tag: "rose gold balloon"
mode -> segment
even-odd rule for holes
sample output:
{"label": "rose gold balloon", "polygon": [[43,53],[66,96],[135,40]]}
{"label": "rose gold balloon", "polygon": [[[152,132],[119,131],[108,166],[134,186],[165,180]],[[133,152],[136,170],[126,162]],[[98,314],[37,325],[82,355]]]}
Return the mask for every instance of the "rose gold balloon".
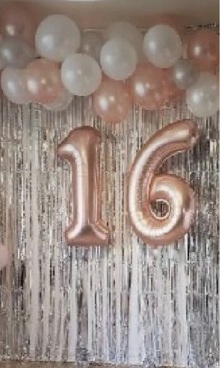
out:
{"label": "rose gold balloon", "polygon": [[32,11],[26,6],[22,4],[13,2],[9,2],[4,5],[1,9],[0,18],[0,32],[4,37],[4,35],[15,36],[19,35],[27,42],[32,46],[34,45],[35,41],[35,34],[37,23],[34,15]]}
{"label": "rose gold balloon", "polygon": [[138,66],[135,72],[129,81],[131,95],[135,104],[138,106],[148,110],[156,110],[164,105],[164,98],[162,84],[163,79],[162,70],[155,67],[149,64],[143,64]]}
{"label": "rose gold balloon", "polygon": [[214,71],[218,67],[219,61],[219,39],[218,35],[214,32],[210,30],[206,29],[201,29],[191,35],[188,41],[187,48],[187,52],[188,58],[192,59],[199,68],[204,71]]}
{"label": "rose gold balloon", "polygon": [[162,83],[161,91],[162,95],[163,93],[164,100],[166,104],[171,102],[178,101],[184,98],[185,92],[185,91],[178,88],[177,87],[174,83],[172,79],[172,70],[170,69],[162,69],[161,72],[161,85]]}
{"label": "rose gold balloon", "polygon": [[129,81],[130,90],[134,103],[138,106],[143,108],[147,110],[156,110],[160,108],[165,106],[170,101],[177,98],[182,92],[178,89],[172,81],[171,75],[171,71],[168,69],[161,69],[157,68],[152,65],[148,64],[142,64],[137,67],[135,72]]}
{"label": "rose gold balloon", "polygon": [[44,59],[37,59],[30,63],[27,67],[25,73],[25,77],[27,89],[32,101],[44,104],[51,103],[56,100],[62,91],[63,87],[61,81],[59,66],[55,62]]}
{"label": "rose gold balloon", "polygon": [[67,229],[66,232],[66,240],[69,245],[75,245],[90,246],[99,245],[104,246],[109,244],[109,232],[107,228],[103,226],[101,219],[101,190],[100,175],[99,158],[100,150],[99,146],[100,142],[100,133],[97,129],[87,126],[83,126],[70,132],[69,136],[64,140],[58,148],[58,155],[66,160],[70,163],[72,170],[72,182],[73,204],[73,221]]}
{"label": "rose gold balloon", "polygon": [[104,77],[100,86],[93,96],[93,106],[95,111],[98,116],[102,118],[105,122],[112,123],[118,123],[124,121],[129,113],[130,109],[131,109],[132,103],[131,97],[127,86],[124,82],[112,80],[106,77]]}
{"label": "rose gold balloon", "polygon": [[[128,182],[127,194],[128,198],[128,211],[131,225],[138,236],[146,243],[155,246],[169,244],[179,239],[188,231],[191,224],[194,213],[195,205],[194,195],[192,190],[184,180],[174,175],[156,175],[156,172],[167,158],[176,153],[188,150],[194,146],[197,141],[199,135],[197,125],[189,120],[182,120],[169,125],[159,131],[145,144],[136,157],[131,170]],[[168,212],[164,217],[160,217],[155,214],[152,209],[152,202],[159,201],[165,202],[168,206]]]}

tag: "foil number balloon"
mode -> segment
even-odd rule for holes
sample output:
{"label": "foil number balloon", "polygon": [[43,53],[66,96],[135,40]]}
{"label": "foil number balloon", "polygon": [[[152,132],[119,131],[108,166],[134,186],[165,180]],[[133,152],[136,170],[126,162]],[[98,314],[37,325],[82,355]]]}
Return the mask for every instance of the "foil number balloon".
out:
{"label": "foil number balloon", "polygon": [[99,131],[91,127],[85,126],[71,131],[69,135],[61,144],[58,148],[58,155],[70,162],[72,168],[73,204],[73,221],[67,229],[66,232],[66,240],[69,245],[108,245],[109,239],[109,232],[103,225],[101,221],[101,197],[100,192],[101,188],[100,181],[99,156],[99,151],[100,135]]}
{"label": "foil number balloon", "polygon": [[[146,243],[154,246],[170,244],[183,236],[189,229],[192,219],[194,213],[195,203],[193,191],[184,180],[174,175],[156,175],[156,172],[166,159],[170,156],[178,152],[185,151],[193,147],[197,141],[199,135],[197,125],[189,120],[182,120],[169,125],[156,133],[143,147],[136,157],[131,170],[128,182],[128,211],[131,224],[136,234]],[[168,206],[168,211],[164,217],[159,217],[153,211],[151,204],[156,201],[160,201],[165,202]]]}
{"label": "foil number balloon", "polygon": [[[128,211],[131,224],[136,234],[148,244],[155,246],[169,244],[183,236],[189,229],[194,212],[195,204],[193,191],[184,180],[174,175],[155,175],[158,169],[168,157],[178,152],[185,151],[193,147],[197,141],[199,135],[197,125],[189,120],[182,120],[169,125],[156,133],[143,147],[136,157],[130,173],[127,192]],[[66,232],[67,243],[71,245],[108,245],[109,239],[109,232],[103,225],[101,219],[100,177],[99,160],[99,151],[100,135],[99,131],[91,127],[84,126],[71,131],[69,135],[61,144],[58,149],[58,155],[68,161],[72,167],[73,209],[73,220]],[[156,201],[161,201],[167,204],[168,210],[165,216],[159,217],[153,212],[152,203]]]}

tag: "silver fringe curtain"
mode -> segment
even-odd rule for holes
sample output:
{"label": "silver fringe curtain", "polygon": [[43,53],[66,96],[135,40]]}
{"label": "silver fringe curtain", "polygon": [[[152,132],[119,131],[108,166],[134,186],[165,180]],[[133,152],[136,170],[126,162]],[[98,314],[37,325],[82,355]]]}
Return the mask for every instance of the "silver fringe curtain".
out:
{"label": "silver fringe curtain", "polygon": [[[201,140],[192,152],[174,156],[162,169],[186,178],[196,192],[198,204],[194,223],[190,232],[178,243],[156,250],[142,243],[131,230],[127,218],[125,200],[125,187],[128,170],[136,154],[144,142],[160,128],[176,120],[191,117],[187,109],[183,104],[156,112],[147,112],[134,108],[127,121],[119,125],[106,124],[95,117],[89,99],[75,99],[67,111],[60,113],[51,113],[36,105],[19,107],[9,103],[2,97],[0,103],[0,237],[10,252],[10,263],[0,275],[0,360],[14,360],[88,362],[139,365],[154,367],[165,365],[206,368],[219,367],[219,267],[218,188],[219,171],[218,150],[219,128],[218,116],[208,119],[196,119],[201,129]],[[65,243],[64,234],[71,212],[70,169],[67,163],[57,158],[56,147],[72,129],[83,124],[97,127],[102,134],[101,165],[105,191],[102,200],[103,219],[112,231],[113,239],[109,248],[70,248]]]}

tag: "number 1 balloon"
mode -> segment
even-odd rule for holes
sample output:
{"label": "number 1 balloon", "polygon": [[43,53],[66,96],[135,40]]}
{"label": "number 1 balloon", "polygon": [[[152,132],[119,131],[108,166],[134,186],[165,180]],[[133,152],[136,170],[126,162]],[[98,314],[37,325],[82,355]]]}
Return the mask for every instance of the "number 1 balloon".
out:
{"label": "number 1 balloon", "polygon": [[100,143],[100,134],[97,129],[87,126],[82,126],[84,127],[77,128],[70,132],[69,136],[64,140],[58,148],[58,155],[66,160],[70,163],[72,170],[72,180],[73,206],[73,221],[67,229],[66,232],[66,240],[69,245],[80,245],[84,246],[95,245],[99,245],[103,246],[108,245],[109,239],[109,233],[107,228],[102,224],[101,217],[101,190],[99,161]]}
{"label": "number 1 balloon", "polygon": [[[197,142],[199,135],[197,124],[189,120],[183,120],[171,124],[156,133],[143,147],[136,157],[130,172],[127,191],[128,203],[128,212],[131,224],[136,234],[146,243],[153,246],[167,245],[181,238],[189,229],[193,218],[195,207],[195,202],[193,190],[189,186],[183,179],[173,175],[155,174],[166,159],[170,157],[171,155],[191,149]],[[153,212],[152,203],[156,201],[165,202],[168,206],[168,210],[165,216],[159,217]]]}

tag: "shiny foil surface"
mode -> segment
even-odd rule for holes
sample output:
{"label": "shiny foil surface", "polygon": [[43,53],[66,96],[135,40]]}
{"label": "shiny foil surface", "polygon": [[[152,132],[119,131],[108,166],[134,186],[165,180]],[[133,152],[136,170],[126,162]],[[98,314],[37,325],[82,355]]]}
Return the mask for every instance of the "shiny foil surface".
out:
{"label": "shiny foil surface", "polygon": [[[149,112],[134,108],[127,121],[119,125],[106,124],[94,116],[90,100],[77,98],[64,113],[50,113],[37,105],[18,107],[0,97],[0,234],[2,243],[10,250],[10,263],[0,275],[0,359],[12,360],[88,362],[133,365],[142,365],[148,368],[166,366],[210,368],[219,366],[219,243],[218,212],[219,162],[218,152],[219,128],[218,115],[208,119],[196,119],[192,117],[184,104],[170,107],[161,111]],[[140,241],[129,226],[126,205],[126,181],[129,170],[137,153],[144,143],[159,129],[176,120],[193,118],[202,130],[199,142],[192,151],[174,156],[163,165],[163,173],[174,173],[188,181],[196,194],[197,204],[195,219],[190,232],[175,244],[155,249]],[[68,247],[65,241],[65,229],[70,222],[71,210],[71,169],[67,162],[57,157],[57,148],[72,129],[83,124],[97,127],[101,133],[101,174],[104,185],[102,200],[102,219],[111,231],[110,247]]]}

